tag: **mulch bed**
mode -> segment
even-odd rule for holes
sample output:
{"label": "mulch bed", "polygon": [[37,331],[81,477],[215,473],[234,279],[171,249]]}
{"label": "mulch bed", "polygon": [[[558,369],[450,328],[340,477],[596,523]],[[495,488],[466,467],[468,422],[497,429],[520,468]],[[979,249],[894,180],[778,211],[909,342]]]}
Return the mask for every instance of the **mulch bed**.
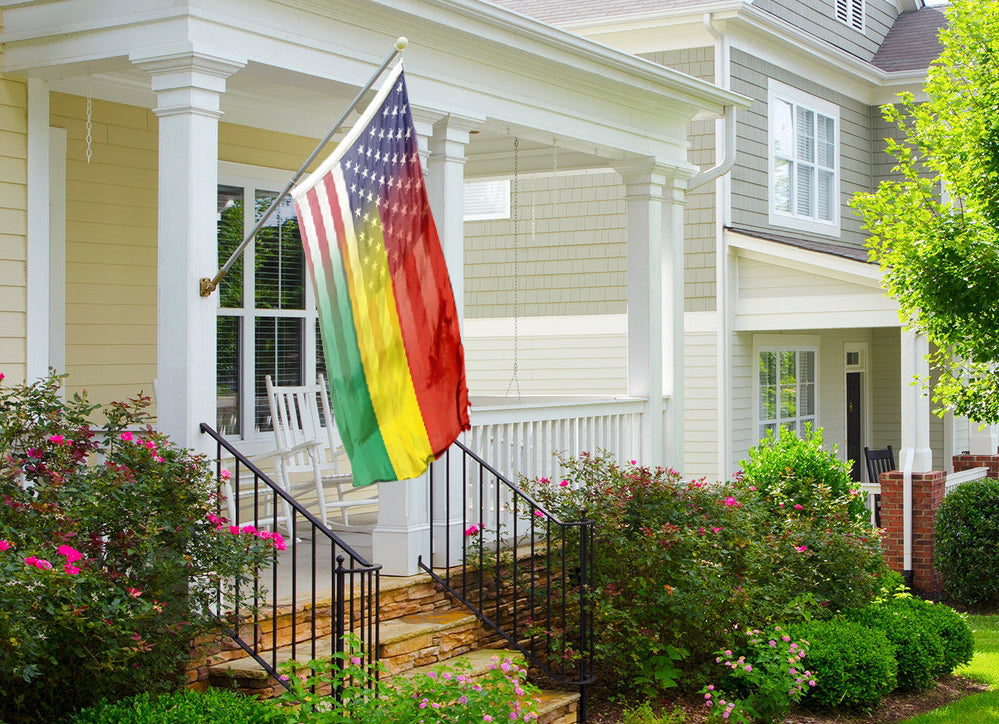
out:
{"label": "mulch bed", "polygon": [[[936,687],[926,691],[914,693],[895,693],[885,697],[877,709],[869,713],[813,712],[797,708],[784,720],[784,724],[886,724],[903,720],[910,717],[933,710],[962,697],[989,690],[987,686],[963,677],[950,675],[941,678]],[[641,704],[641,699],[636,696],[633,701],[621,700],[625,697],[619,697],[612,701],[605,692],[597,688],[591,692],[588,707],[588,723],[593,724],[620,724],[624,710]],[[703,700],[697,694],[667,701],[664,709],[671,712],[676,705],[686,714],[686,721],[693,724],[705,721],[706,715]]]}

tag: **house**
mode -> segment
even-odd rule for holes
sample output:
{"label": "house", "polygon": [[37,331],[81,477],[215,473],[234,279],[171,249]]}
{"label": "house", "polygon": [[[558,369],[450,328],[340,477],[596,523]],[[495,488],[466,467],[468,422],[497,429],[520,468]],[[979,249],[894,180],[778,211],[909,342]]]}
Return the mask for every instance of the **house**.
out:
{"label": "house", "polygon": [[[900,325],[897,304],[883,293],[879,268],[868,261],[864,229],[848,203],[855,193],[872,190],[893,172],[883,139],[898,132],[884,123],[879,108],[905,89],[919,95],[929,63],[940,53],[936,34],[945,22],[943,11],[920,0],[651,0],[561,3],[556,0],[496,0],[500,5],[607,45],[709,81],[752,99],[752,106],[732,119],[694,120],[689,160],[703,169],[736,149],[730,172],[688,193],[685,207],[683,357],[684,473],[726,479],[768,430],[801,430],[806,423],[823,428],[825,441],[854,463],[854,479],[864,480],[863,447],[903,449],[899,465],[912,453],[911,470],[951,470],[952,455],[965,450],[996,453],[995,428],[982,429],[966,420],[931,415],[929,398],[909,381],[926,373],[924,339]],[[544,349],[554,348],[569,330],[598,332],[579,338],[577,358],[591,359],[624,333],[623,279],[617,278],[601,317],[574,317],[574,304],[538,301],[523,313],[536,330],[545,325],[559,333],[528,332],[527,356],[539,391],[556,382],[543,380]],[[623,393],[625,360],[606,354],[609,371],[593,364],[590,378],[572,376],[569,384],[593,393],[609,382]],[[595,220],[569,222],[605,232],[613,244],[625,202],[620,196],[594,207]],[[472,288],[468,293],[469,334],[477,334],[478,297]],[[482,321],[482,335],[500,347],[495,322]],[[475,224],[467,234],[469,263],[477,256]],[[540,321],[545,309],[557,309],[553,318]],[[522,215],[533,213],[528,199]]]}
{"label": "house", "polygon": [[[567,282],[566,302],[606,311],[632,331],[608,355],[627,364],[612,374],[625,399],[579,409],[548,399],[531,409],[490,411],[482,404],[481,430],[527,416],[578,422],[623,419],[618,438],[653,462],[674,459],[683,438],[681,345],[672,343],[682,327],[682,240],[685,190],[699,169],[688,160],[688,126],[696,118],[720,118],[748,102],[737,93],[481,0],[336,1],[276,0],[3,0],[0,70],[4,229],[0,249],[0,368],[11,381],[41,377],[50,366],[69,373],[68,392],[86,388],[92,401],[105,402],[155,390],[158,425],[182,445],[206,449],[199,424],[207,421],[248,454],[270,446],[263,377],[288,385],[313,379],[321,363],[312,295],[288,208],[282,207],[216,294],[200,296],[199,279],[213,276],[261,207],[278,193],[400,37],[408,36],[407,76],[435,217],[451,271],[459,310],[473,328],[484,310],[490,313],[492,276],[527,246],[529,219],[523,218],[515,235],[465,243],[465,179],[511,179],[519,201],[554,169],[591,193],[612,193],[624,203],[615,219],[613,250],[582,214],[565,225],[579,231],[542,272],[525,258],[525,316],[540,290]],[[425,486],[416,480],[382,484],[373,555],[390,572],[413,572],[428,526]],[[488,341],[472,336],[469,357],[482,360]]]}

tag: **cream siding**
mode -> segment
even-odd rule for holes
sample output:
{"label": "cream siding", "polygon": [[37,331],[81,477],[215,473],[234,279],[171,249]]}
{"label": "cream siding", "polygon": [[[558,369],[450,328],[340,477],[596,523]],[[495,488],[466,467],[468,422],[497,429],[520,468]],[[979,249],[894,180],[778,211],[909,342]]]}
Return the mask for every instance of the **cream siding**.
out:
{"label": "cream siding", "polygon": [[463,336],[466,355],[466,373],[471,396],[499,396],[515,402],[519,395],[625,395],[627,391],[627,346],[626,319],[622,314],[616,325],[620,331],[605,328],[595,332],[587,332],[587,317],[565,317],[542,320],[546,329],[538,331],[524,330],[517,336],[517,375],[514,379],[514,346],[511,334],[512,320],[493,321],[466,320]]}
{"label": "cream siding", "polygon": [[753,259],[741,258],[739,262],[739,297],[747,299],[770,299],[783,296],[814,296],[855,295],[858,291],[857,285],[845,281],[817,275],[808,274],[797,270],[764,263]]}
{"label": "cream siding", "polygon": [[0,370],[10,383],[23,381],[26,376],[26,243],[27,119],[27,88],[24,82],[7,78],[0,78],[0,180],[0,269]]}
{"label": "cream siding", "polygon": [[714,332],[688,332],[685,337],[684,435],[685,439],[683,474],[689,477],[705,477],[712,481],[718,479],[718,427],[717,366],[718,362],[716,336]]}
{"label": "cream siding", "polygon": [[733,333],[730,347],[732,356],[731,360],[732,432],[733,458],[731,462],[734,469],[739,469],[742,461],[747,458],[749,447],[757,442],[756,426],[756,400],[754,396],[755,374],[759,371],[756,362],[753,358],[753,335],[748,333]]}
{"label": "cream siding", "polygon": [[150,395],[156,374],[156,325],[157,121],[151,112],[141,108],[96,100],[92,103],[91,160],[87,163],[86,99],[76,96],[52,92],[50,104],[50,124],[67,130],[66,189],[66,352],[67,390],[70,394],[86,389],[90,400],[103,403],[135,396],[140,390]]}

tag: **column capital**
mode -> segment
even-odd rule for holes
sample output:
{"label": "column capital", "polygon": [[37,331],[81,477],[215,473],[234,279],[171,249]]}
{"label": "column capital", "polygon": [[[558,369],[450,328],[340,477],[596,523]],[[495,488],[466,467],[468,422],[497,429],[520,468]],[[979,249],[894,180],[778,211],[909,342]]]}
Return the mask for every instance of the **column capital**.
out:
{"label": "column capital", "polygon": [[220,118],[219,98],[226,88],[226,79],[246,65],[247,59],[184,47],[171,46],[143,50],[130,55],[130,61],[151,76],[151,88],[158,96],[158,105],[152,112],[159,117],[184,113],[195,113]]}
{"label": "column capital", "polygon": [[[652,157],[637,157],[612,162],[612,167],[622,177],[622,181],[626,187],[626,196],[665,195],[668,188],[671,193],[685,188],[686,181],[695,174],[697,169],[692,166],[661,162]],[[656,187],[662,190],[658,193],[654,192]]]}

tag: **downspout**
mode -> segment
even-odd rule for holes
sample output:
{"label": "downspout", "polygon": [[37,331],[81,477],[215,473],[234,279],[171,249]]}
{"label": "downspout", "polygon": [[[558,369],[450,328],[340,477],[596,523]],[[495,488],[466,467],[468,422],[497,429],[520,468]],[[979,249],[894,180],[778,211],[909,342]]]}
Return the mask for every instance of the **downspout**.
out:
{"label": "downspout", "polygon": [[[730,373],[731,351],[731,318],[729,252],[724,229],[729,220],[729,179],[723,177],[734,165],[736,154],[736,106],[730,105],[725,108],[724,118],[715,123],[715,138],[723,140],[720,158],[714,166],[698,173],[689,181],[688,190],[698,187],[711,181],[717,181],[715,189],[715,238],[716,350],[717,478],[726,480],[732,471],[732,411]],[[703,15],[703,26],[714,39],[714,81],[719,87],[728,90],[730,86],[729,44],[715,25],[712,13],[708,12]]]}
{"label": "downspout", "polygon": [[[726,174],[734,164],[736,153],[736,107],[728,104],[725,108],[724,118],[721,122],[724,126],[724,141],[721,160],[714,166],[698,173],[689,180],[687,190],[697,188]],[[703,16],[704,27],[715,40],[715,84],[724,89],[728,89],[729,84],[728,71],[728,58],[727,47],[721,34],[715,27],[712,13],[706,12]]]}

